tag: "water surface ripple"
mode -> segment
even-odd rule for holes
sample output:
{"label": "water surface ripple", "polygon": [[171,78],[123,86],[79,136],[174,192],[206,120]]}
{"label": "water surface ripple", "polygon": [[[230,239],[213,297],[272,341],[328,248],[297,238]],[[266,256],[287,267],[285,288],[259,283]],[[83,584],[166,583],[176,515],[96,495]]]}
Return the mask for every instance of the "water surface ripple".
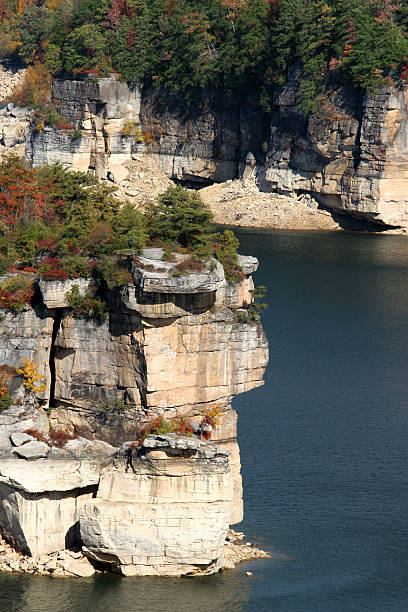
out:
{"label": "water surface ripple", "polygon": [[[407,367],[408,293],[408,238],[359,234],[270,232],[240,231],[241,253],[257,255],[262,263],[254,282],[267,285],[269,307],[262,319],[270,344],[270,363],[266,373],[264,387],[235,398],[234,405],[238,411],[245,494],[245,519],[240,527],[251,537],[258,536],[260,544],[283,555],[279,558],[257,562],[211,577],[199,579],[124,578],[103,575],[81,581],[9,574],[0,575],[0,612],[105,612],[115,609],[134,611],[313,612],[402,612],[408,609],[407,513],[408,491],[407,461],[408,453]],[[245,576],[246,568],[255,573],[250,579]]]}

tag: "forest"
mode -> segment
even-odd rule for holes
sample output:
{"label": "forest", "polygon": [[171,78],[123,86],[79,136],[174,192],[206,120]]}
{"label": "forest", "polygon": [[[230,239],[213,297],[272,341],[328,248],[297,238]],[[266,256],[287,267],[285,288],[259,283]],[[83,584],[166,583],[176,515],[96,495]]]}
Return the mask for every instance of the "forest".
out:
{"label": "forest", "polygon": [[17,57],[24,63],[32,66],[34,81],[69,75],[95,77],[116,73],[121,78],[133,84],[155,86],[176,92],[192,103],[209,88],[219,90],[237,100],[254,95],[266,110],[271,110],[273,88],[285,83],[291,70],[298,67],[300,72],[299,108],[305,114],[315,110],[319,95],[328,84],[341,82],[368,92],[408,79],[408,3],[391,0],[46,0],[0,0],[0,48],[2,57]]}
{"label": "forest", "polygon": [[[113,195],[115,188],[89,174],[68,171],[59,164],[33,168],[12,154],[0,161],[0,275],[6,275],[0,284],[0,308],[17,312],[30,302],[34,294],[33,276],[51,281],[72,278],[93,278],[97,286],[102,280],[110,289],[133,283],[129,269],[145,246],[162,247],[164,260],[175,261],[175,252],[188,256],[174,267],[173,274],[179,276],[201,272],[214,264],[214,258],[221,262],[228,280],[235,283],[243,277],[237,258],[238,240],[230,229],[218,233],[211,225],[212,213],[201,201],[199,194],[180,186],[169,187],[155,202],[148,205],[142,213],[131,202],[122,202]],[[84,304],[75,293],[71,296],[72,305],[82,309],[86,307],[86,314],[100,313],[103,305],[97,296],[88,295]]]}

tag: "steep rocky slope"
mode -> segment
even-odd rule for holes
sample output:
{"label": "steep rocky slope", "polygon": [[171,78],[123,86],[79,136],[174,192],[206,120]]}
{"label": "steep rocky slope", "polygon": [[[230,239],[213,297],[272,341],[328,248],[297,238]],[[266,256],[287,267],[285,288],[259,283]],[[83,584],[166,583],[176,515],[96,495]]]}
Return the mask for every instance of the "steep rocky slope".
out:
{"label": "steep rocky slope", "polygon": [[[2,312],[0,335],[1,362],[15,368],[26,359],[34,361],[43,387],[28,396],[23,376],[15,376],[10,386],[14,404],[0,413],[0,535],[23,553],[38,556],[51,553],[78,542],[79,528],[86,555],[126,574],[173,574],[216,571],[222,564],[222,551],[228,525],[242,520],[242,491],[239,450],[236,438],[236,414],[231,407],[232,396],[260,385],[267,360],[267,342],[260,323],[248,316],[246,308],[252,302],[252,274],[259,264],[255,258],[240,257],[244,278],[235,284],[227,283],[222,266],[214,260],[200,271],[180,276],[172,273],[178,261],[164,261],[162,249],[146,249],[132,266],[133,283],[116,290],[105,289],[110,315],[103,321],[76,315],[68,305],[66,296],[75,284],[83,295],[91,281],[84,279],[61,281],[39,281],[32,307],[28,306],[18,313]],[[215,445],[201,442],[196,438],[147,438],[141,451],[134,452],[137,431],[153,418],[163,414],[168,421],[181,416],[197,426],[211,408],[221,413],[221,424],[212,432]],[[52,432],[62,430],[74,438],[61,448],[52,442]],[[118,524],[128,538],[118,536]]]}
{"label": "steep rocky slope", "polygon": [[[283,204],[279,196],[286,196],[296,205],[301,195],[308,194],[319,207],[369,222],[372,229],[406,228],[408,224],[406,188],[406,128],[408,120],[406,89],[393,87],[365,97],[343,87],[327,91],[316,113],[304,118],[296,107],[298,80],[295,70],[286,87],[275,92],[275,112],[268,116],[250,100],[244,104],[211,94],[207,99],[193,108],[187,107],[183,101],[163,91],[132,91],[112,78],[93,83],[82,81],[56,81],[53,85],[53,98],[74,127],[83,131],[80,138],[47,127],[41,134],[33,130],[27,142],[27,157],[37,163],[60,160],[74,168],[94,171],[98,176],[111,179],[124,187],[124,193],[139,198],[138,178],[125,167],[144,152],[156,161],[160,171],[170,178],[197,187],[238,179],[252,179],[256,187],[245,188],[245,196],[252,196],[247,206],[271,207],[271,226],[277,225],[282,217],[282,227],[329,228],[330,222],[298,205],[297,214],[279,212]],[[253,225],[264,225],[263,212],[254,215]],[[229,220],[236,206],[240,215],[239,203],[231,200]]]}

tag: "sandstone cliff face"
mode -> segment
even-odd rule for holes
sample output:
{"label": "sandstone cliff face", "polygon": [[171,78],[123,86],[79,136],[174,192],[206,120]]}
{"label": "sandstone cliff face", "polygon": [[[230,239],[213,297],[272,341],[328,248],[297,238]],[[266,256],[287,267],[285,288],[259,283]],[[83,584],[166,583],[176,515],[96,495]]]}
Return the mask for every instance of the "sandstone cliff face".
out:
{"label": "sandstone cliff face", "polygon": [[[41,133],[33,128],[26,143],[26,157],[36,165],[59,162],[75,170],[92,171],[100,178],[110,178],[114,180],[125,179],[127,172],[123,165],[130,160],[134,154],[144,149],[143,140],[139,122],[140,102],[140,91],[131,89],[112,78],[104,78],[95,83],[86,81],[54,81],[52,87],[52,98],[60,114],[67,119],[73,130],[62,131],[48,126]],[[137,136],[124,133],[128,130]]]}
{"label": "sandstone cliff face", "polygon": [[[177,262],[162,261],[162,249],[146,249],[132,269],[134,283],[117,290],[107,291],[110,308],[109,316],[103,322],[74,315],[67,304],[65,296],[75,281],[39,281],[35,307],[28,307],[19,314],[6,313],[1,321],[0,348],[1,362],[17,367],[25,358],[34,359],[46,387],[37,397],[45,409],[51,401],[49,420],[54,429],[64,429],[91,439],[96,438],[115,445],[135,438],[137,430],[153,417],[163,414],[168,420],[181,415],[198,424],[207,409],[216,408],[222,412],[222,421],[213,434],[219,448],[228,452],[233,484],[233,502],[229,518],[231,524],[241,521],[243,512],[239,449],[236,439],[236,414],[231,408],[232,396],[261,385],[268,355],[266,338],[259,322],[241,323],[235,310],[252,301],[253,282],[251,276],[259,264],[254,257],[240,257],[244,278],[239,284],[226,283],[222,266],[216,262],[210,263],[200,273],[176,276],[171,273]],[[48,420],[44,411],[33,405],[13,408],[0,416],[0,448],[11,451],[10,433],[32,428],[48,432]],[[15,378],[14,398],[23,401],[24,391],[21,378]],[[91,281],[80,278],[76,283],[81,294],[85,293]],[[5,497],[11,499],[15,492],[7,490]]]}
{"label": "sandstone cliff face", "polygon": [[[34,564],[23,563],[31,573],[40,561],[43,571],[85,576],[94,573],[93,567],[83,562],[75,563],[61,550],[81,548],[88,558],[124,575],[173,575],[214,573],[224,565],[224,546],[231,515],[233,492],[233,482],[227,453],[220,451],[214,444],[202,442],[196,438],[183,438],[173,435],[148,437],[135,454],[128,441],[120,450],[102,442],[78,438],[67,443],[64,448],[49,447],[45,458],[22,457],[19,452],[31,445],[22,443],[24,433],[10,436],[15,446],[12,453],[0,454],[0,535],[18,551],[37,560]],[[61,569],[50,556],[58,552],[58,559],[65,560]],[[82,554],[76,553],[73,558],[78,559]],[[16,569],[22,564],[16,559]]]}
{"label": "sandstone cliff face", "polygon": [[162,170],[171,178],[204,185],[214,182],[221,182],[236,177],[244,172],[247,157],[249,153],[259,156],[263,142],[267,140],[267,117],[250,98],[244,106],[235,101],[209,92],[207,99],[200,104],[187,106],[180,98],[155,90],[144,90],[142,97],[140,120],[144,130],[153,136],[150,151],[157,159]]}
{"label": "sandstone cliff face", "polygon": [[182,439],[171,435],[148,438],[143,445],[144,454],[132,461],[130,469],[124,459],[119,457],[114,464],[103,470],[96,498],[83,505],[80,514],[80,528],[85,553],[92,559],[112,565],[115,570],[125,575],[173,575],[203,573],[213,573],[223,563],[223,548],[230,518],[233,491],[231,473],[227,454],[218,451],[214,445],[201,443],[195,439]]}
{"label": "sandstone cliff face", "polygon": [[[137,177],[129,184],[129,169],[124,166],[144,151],[157,161],[158,166],[168,177],[198,186],[235,179],[253,179],[259,194],[270,193],[291,198],[295,204],[300,195],[309,194],[325,208],[366,220],[380,227],[407,227],[406,167],[408,114],[406,89],[390,88],[364,98],[353,91],[341,87],[326,92],[316,113],[305,119],[297,110],[297,74],[294,70],[286,87],[277,91],[274,99],[276,111],[269,117],[249,100],[240,104],[210,92],[207,99],[189,107],[182,100],[162,91],[146,90],[140,93],[113,79],[102,79],[97,83],[82,81],[56,81],[53,85],[53,99],[75,128],[82,129],[81,137],[46,127],[41,134],[33,130],[27,141],[27,157],[37,164],[59,160],[73,168],[95,172],[99,177],[108,178],[125,187],[124,192],[137,193]],[[298,219],[291,213],[295,220],[287,222],[294,227],[319,226],[321,219]],[[133,135],[126,135],[124,128],[131,123],[134,127]]]}
{"label": "sandstone cliff face", "polygon": [[296,96],[297,82],[294,76],[289,85],[277,94],[275,101],[279,110],[272,118],[270,139],[265,163],[256,169],[257,181],[261,189],[289,194],[309,193],[326,207],[386,226],[406,227],[408,202],[405,185],[406,180],[407,130],[408,121],[406,89],[389,88],[363,99],[351,91],[340,89],[328,92],[317,113],[304,120],[296,110]]}

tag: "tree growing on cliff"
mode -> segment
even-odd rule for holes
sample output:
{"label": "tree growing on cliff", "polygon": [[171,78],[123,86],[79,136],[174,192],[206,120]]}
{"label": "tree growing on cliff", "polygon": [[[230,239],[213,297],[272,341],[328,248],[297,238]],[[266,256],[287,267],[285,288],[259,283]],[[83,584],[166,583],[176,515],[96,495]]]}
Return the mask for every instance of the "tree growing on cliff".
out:
{"label": "tree growing on cliff", "polygon": [[210,231],[212,216],[211,211],[205,206],[197,192],[190,193],[186,188],[179,186],[169,187],[160,197],[157,204],[150,204],[147,210],[147,226],[149,235],[152,240],[157,239],[172,243],[176,243],[185,248],[198,249],[206,246],[209,242],[208,236]]}

